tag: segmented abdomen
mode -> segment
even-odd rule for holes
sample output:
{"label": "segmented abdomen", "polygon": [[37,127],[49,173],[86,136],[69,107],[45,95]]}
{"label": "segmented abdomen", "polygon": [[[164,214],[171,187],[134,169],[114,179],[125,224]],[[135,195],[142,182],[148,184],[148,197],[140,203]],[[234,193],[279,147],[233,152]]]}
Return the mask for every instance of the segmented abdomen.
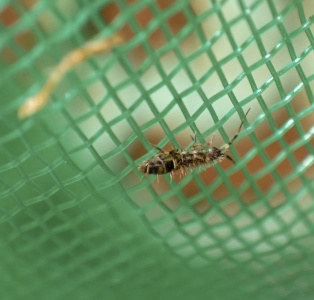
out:
{"label": "segmented abdomen", "polygon": [[186,169],[196,168],[208,164],[217,160],[217,158],[221,157],[221,151],[215,147],[209,148],[207,152],[204,148],[200,146],[190,151],[182,149],[174,149],[168,152],[168,151],[159,152],[159,153],[150,159],[144,162],[138,166],[138,170],[144,173],[148,174],[152,174],[159,175],[169,173],[181,169],[188,170]]}
{"label": "segmented abdomen", "polygon": [[145,161],[138,166],[138,170],[144,173],[148,174],[152,174],[159,175],[168,173],[178,169],[179,167],[178,168],[179,163],[177,157],[173,156],[168,152],[164,151],[165,152],[160,152],[149,160]]}
{"label": "segmented abdomen", "polygon": [[181,158],[181,167],[186,169],[195,168],[208,163],[208,154],[203,148],[201,149],[189,151],[182,149],[174,149]]}

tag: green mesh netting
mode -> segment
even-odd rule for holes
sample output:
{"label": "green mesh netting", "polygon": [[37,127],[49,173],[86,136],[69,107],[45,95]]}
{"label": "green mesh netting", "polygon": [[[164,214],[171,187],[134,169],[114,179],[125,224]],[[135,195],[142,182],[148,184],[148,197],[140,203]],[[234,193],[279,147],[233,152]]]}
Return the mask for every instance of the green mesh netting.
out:
{"label": "green mesh netting", "polygon": [[[313,36],[314,10],[313,1],[259,0],[132,1],[78,0],[1,0],[0,4],[1,44],[0,61],[1,120],[0,209],[1,230],[0,267],[0,299],[312,299],[314,267],[314,158],[313,154],[314,116],[313,80],[314,76]],[[171,180],[170,176],[144,176],[138,172],[137,165],[157,153],[150,143],[166,149],[191,145],[191,136],[195,131],[200,142],[205,143],[215,133],[215,145],[221,146],[230,140],[249,106],[251,108],[239,137],[230,150],[236,164],[226,161],[207,170],[199,169]],[[50,103],[37,114],[25,120],[17,119],[17,110],[27,98],[39,91],[53,68],[70,51],[89,41],[109,37],[118,32],[124,32],[126,43],[110,51],[89,59],[67,74],[50,96]]]}

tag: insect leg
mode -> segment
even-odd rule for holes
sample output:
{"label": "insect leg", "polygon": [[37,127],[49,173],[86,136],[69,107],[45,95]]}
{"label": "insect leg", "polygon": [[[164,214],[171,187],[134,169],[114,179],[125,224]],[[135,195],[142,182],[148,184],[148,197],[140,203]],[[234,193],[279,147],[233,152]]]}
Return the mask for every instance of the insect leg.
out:
{"label": "insect leg", "polygon": [[191,137],[194,143],[193,144],[191,147],[191,149],[192,149],[196,148],[198,144],[196,142],[196,135],[197,135],[195,131],[194,136],[195,137],[191,136]]}
{"label": "insect leg", "polygon": [[207,146],[211,146],[213,143],[215,137],[214,133],[211,138],[210,142],[206,143]]}
{"label": "insect leg", "polygon": [[191,149],[195,150],[195,149],[199,148],[199,149],[203,150],[204,145],[206,145],[210,146],[210,144],[211,144],[213,139],[209,142],[211,143],[201,144],[202,143],[197,143],[196,140],[196,132],[193,139],[193,136],[192,139],[194,142],[192,146],[191,145]]}
{"label": "insect leg", "polygon": [[155,145],[151,144],[151,146],[157,149],[161,152],[165,153],[166,151],[159,147]]}

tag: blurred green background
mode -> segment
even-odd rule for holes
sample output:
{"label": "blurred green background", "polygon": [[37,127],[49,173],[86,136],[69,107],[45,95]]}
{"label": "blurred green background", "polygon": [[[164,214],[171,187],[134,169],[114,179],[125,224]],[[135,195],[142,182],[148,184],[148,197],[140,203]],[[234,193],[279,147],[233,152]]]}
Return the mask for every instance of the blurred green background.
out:
{"label": "blurred green background", "polygon": [[[258,0],[182,0],[102,1],[72,0],[61,1],[37,0],[1,0],[0,5],[0,105],[0,299],[298,299],[313,299],[314,251],[313,205],[314,185],[314,156],[313,37],[314,9],[312,1]],[[230,150],[236,166],[227,161],[206,170],[196,170],[184,176],[144,176],[137,171],[138,164],[157,153],[151,143],[163,148],[188,147],[194,131],[202,144],[215,134],[215,144],[219,146],[230,140],[249,106],[251,108],[238,139]],[[17,111],[25,100],[40,90],[52,70],[68,52],[90,41],[108,37],[121,32],[126,38],[125,44],[105,53],[90,58],[68,73],[50,96],[50,103],[34,117],[23,120],[17,119]]]}

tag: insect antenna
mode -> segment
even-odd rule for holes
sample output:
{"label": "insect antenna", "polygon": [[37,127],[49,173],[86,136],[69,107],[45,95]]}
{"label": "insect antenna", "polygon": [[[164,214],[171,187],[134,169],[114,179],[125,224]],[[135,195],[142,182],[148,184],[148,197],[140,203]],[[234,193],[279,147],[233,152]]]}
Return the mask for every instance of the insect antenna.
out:
{"label": "insect antenna", "polygon": [[241,129],[243,125],[245,119],[251,108],[249,108],[241,122],[239,127],[236,133],[226,146],[223,148],[228,149],[230,146],[238,136],[240,131],[241,131]]}
{"label": "insect antenna", "polygon": [[225,154],[225,157],[230,160],[234,165],[235,163],[235,162],[231,156],[230,158],[230,156]]}

